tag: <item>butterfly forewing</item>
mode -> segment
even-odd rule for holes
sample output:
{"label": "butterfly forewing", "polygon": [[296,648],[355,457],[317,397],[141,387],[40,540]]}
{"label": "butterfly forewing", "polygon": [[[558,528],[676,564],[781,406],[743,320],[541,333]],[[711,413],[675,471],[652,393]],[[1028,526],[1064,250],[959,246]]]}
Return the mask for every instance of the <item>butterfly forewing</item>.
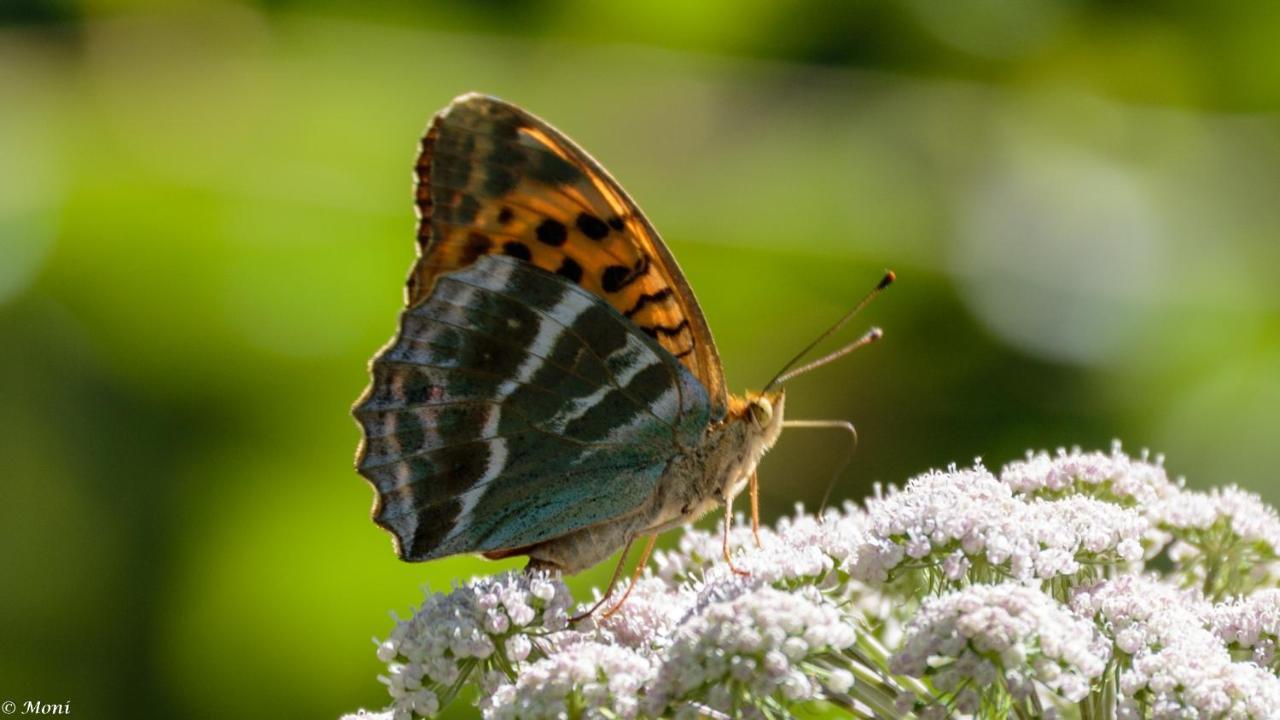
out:
{"label": "butterfly forewing", "polygon": [[668,460],[683,447],[696,445],[712,413],[705,389],[675,357],[606,302],[565,279],[508,256],[484,255],[465,267],[435,279],[433,292],[402,313],[399,334],[373,361],[373,383],[354,411],[365,435],[357,467],[377,488],[374,520],[394,534],[401,557],[416,560],[526,546],[623,515],[649,497]]}
{"label": "butterfly forewing", "polygon": [[474,94],[461,97],[435,118],[422,142],[417,168],[420,258],[409,277],[407,303],[413,307],[429,296],[439,277],[487,255],[505,255],[521,259],[572,282],[603,299],[687,367],[706,387],[714,415],[722,416],[726,403],[721,365],[707,325],[678,266],[645,217],[611,177],[583,151],[548,124],[517,107],[489,97]]}

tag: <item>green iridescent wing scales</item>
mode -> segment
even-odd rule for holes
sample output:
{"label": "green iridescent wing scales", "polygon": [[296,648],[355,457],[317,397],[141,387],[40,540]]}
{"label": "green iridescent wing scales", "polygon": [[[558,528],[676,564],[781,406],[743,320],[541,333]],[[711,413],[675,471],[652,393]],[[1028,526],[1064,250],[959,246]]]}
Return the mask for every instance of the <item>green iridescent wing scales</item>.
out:
{"label": "green iridescent wing scales", "polygon": [[528,546],[624,514],[650,496],[668,461],[681,449],[697,445],[711,418],[706,390],[678,360],[609,304],[563,278],[511,257],[483,256],[472,265],[439,278],[430,297],[405,311],[398,336],[373,360],[373,384],[354,412],[366,435],[357,466],[378,491],[374,520],[394,534],[402,558],[420,561],[462,552],[486,552]]}

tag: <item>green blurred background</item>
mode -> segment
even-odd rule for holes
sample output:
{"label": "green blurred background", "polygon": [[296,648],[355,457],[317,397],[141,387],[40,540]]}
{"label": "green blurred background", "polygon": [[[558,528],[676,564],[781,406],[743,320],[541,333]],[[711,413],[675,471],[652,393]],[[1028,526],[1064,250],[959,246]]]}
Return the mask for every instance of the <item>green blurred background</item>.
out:
{"label": "green blurred background", "polygon": [[[425,565],[401,564],[367,515],[372,492],[350,467],[358,432],[347,410],[366,382],[365,360],[391,335],[414,245],[409,173],[426,120],[458,93],[478,89],[517,102],[557,125],[599,158],[644,206],[679,258],[716,333],[732,388],[756,386],[892,267],[901,281],[858,322],[884,326],[885,342],[792,383],[790,416],[855,420],[863,441],[835,496],[861,497],[875,481],[899,482],[924,469],[981,455],[996,467],[1033,446],[1152,447],[1194,485],[1238,483],[1280,500],[1280,282],[1280,3],[1068,0],[895,1],[819,0],[408,2],[2,0],[0,13],[0,699],[70,702],[77,717],[326,717],[387,702],[370,640],[421,597],[419,588],[519,564],[457,558]],[[762,469],[765,516],[772,520],[799,501],[815,505],[846,446],[838,435],[789,432]],[[607,578],[604,566],[574,581],[580,595]]]}

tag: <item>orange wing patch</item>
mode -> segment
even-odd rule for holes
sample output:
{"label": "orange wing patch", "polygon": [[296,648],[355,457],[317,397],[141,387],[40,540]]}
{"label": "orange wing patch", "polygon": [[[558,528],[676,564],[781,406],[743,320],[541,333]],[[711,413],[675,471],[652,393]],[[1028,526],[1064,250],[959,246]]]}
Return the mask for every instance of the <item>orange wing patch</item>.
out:
{"label": "orange wing patch", "polygon": [[525,111],[493,98],[473,94],[460,97],[434,119],[422,143],[416,168],[419,256],[407,282],[407,303],[412,307],[429,295],[436,277],[472,263],[482,255],[499,253],[517,257],[562,276],[605,299],[678,358],[706,385],[716,415],[725,408],[724,374],[707,324],[673,257],[634,203],[595,161],[555,129]]}

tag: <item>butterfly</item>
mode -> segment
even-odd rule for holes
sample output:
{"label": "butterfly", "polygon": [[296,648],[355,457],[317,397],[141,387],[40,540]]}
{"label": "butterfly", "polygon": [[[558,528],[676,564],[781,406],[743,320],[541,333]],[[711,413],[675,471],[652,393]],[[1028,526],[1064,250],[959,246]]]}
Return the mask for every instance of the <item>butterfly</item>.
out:
{"label": "butterfly", "polygon": [[421,143],[416,168],[418,257],[409,274],[398,333],[370,362],[371,383],[352,410],[363,432],[355,467],[376,489],[372,520],[391,534],[400,559],[419,562],[461,553],[480,553],[489,558],[528,555],[529,567],[576,573],[645,537],[691,522],[717,506],[726,505],[726,560],[728,505],[749,483],[756,522],[756,466],[782,431],[786,393],[780,387],[743,395],[727,394],[720,360],[708,324],[675,259],[637,206],[601,166],[557,129],[515,105],[482,94],[466,94],[435,115]]}

